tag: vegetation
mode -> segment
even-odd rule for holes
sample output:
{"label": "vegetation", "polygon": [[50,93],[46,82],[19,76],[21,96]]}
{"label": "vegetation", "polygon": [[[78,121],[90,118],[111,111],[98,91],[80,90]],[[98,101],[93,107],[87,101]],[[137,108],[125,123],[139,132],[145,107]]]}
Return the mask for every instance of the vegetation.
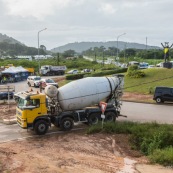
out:
{"label": "vegetation", "polygon": [[172,146],[173,142],[173,127],[172,125],[162,124],[158,124],[154,122],[152,123],[141,123],[143,124],[132,122],[118,122],[114,123],[104,123],[103,128],[102,127],[101,123],[97,125],[93,126],[90,127],[87,131],[88,134],[101,132],[108,133],[126,134],[130,134],[129,142],[130,142],[132,149],[138,150],[149,157],[152,162],[159,163],[164,165],[168,165],[173,166],[173,150]]}
{"label": "vegetation", "polygon": [[149,69],[141,70],[145,73],[145,77],[141,78],[132,78],[127,75],[125,75],[125,83],[124,87],[126,92],[133,92],[147,94],[151,94],[154,90],[156,86],[165,86],[172,87],[173,85],[173,79],[172,81],[173,75],[173,69],[159,68],[153,68]]}
{"label": "vegetation", "polygon": [[[153,59],[155,60],[159,60],[163,59],[163,50],[161,49],[148,49],[147,51],[143,49],[139,49],[131,48],[125,49],[121,51],[115,47],[108,47],[107,49],[103,46],[99,47],[97,47],[91,48],[85,51],[83,51],[83,54],[87,56],[93,57],[93,59],[102,59],[104,56],[105,58],[108,57],[113,59],[117,56],[117,52],[118,50],[118,55],[120,59],[121,62],[126,61],[126,62],[129,61],[140,59],[140,62],[142,62],[142,60],[149,60]],[[173,52],[171,49],[170,52],[170,56],[172,56]]]}
{"label": "vegetation", "polygon": [[131,65],[133,66],[129,66],[127,73],[127,77],[128,76],[131,78],[140,78],[145,77],[145,75],[144,71],[138,70],[138,66],[136,65]]}
{"label": "vegetation", "polygon": [[67,75],[66,78],[67,80],[71,80],[82,79],[84,76],[84,74],[69,74],[71,75]]}
{"label": "vegetation", "polygon": [[121,73],[123,73],[127,71],[127,68],[115,68],[112,70],[104,70],[99,72],[89,73],[91,74],[86,74],[85,77],[95,77],[104,76],[116,74]]}
{"label": "vegetation", "polygon": [[[18,43],[12,44],[5,42],[0,42],[0,55],[3,56],[9,56],[14,58],[15,56],[20,55],[37,55],[38,53],[38,49],[33,47],[28,47],[24,45]],[[40,49],[40,54],[42,55],[46,55],[47,53],[42,49]]]}

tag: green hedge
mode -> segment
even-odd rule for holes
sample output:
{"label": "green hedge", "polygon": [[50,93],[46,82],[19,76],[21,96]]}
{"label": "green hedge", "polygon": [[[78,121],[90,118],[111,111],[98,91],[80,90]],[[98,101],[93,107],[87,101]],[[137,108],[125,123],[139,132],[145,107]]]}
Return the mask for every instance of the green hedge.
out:
{"label": "green hedge", "polygon": [[85,77],[97,77],[102,76],[115,74],[119,73],[123,73],[127,72],[127,68],[119,68],[121,69],[107,70],[99,72],[92,73],[90,74],[85,74]]}
{"label": "green hedge", "polygon": [[80,79],[84,77],[84,74],[70,74],[72,75],[67,75],[66,78],[68,80],[73,80]]}
{"label": "green hedge", "polygon": [[127,68],[118,68],[120,69],[108,70],[107,70],[99,72],[88,73],[74,74],[67,75],[66,78],[68,80],[73,80],[80,79],[84,77],[97,77],[109,75],[121,73],[127,72]]}

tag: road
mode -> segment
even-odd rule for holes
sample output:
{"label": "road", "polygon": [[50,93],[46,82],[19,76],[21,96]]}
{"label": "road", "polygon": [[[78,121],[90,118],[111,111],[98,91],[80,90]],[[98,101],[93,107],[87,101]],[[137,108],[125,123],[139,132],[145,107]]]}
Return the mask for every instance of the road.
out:
{"label": "road", "polygon": [[[124,121],[122,120],[128,121],[147,122],[155,122],[162,123],[173,124],[173,113],[172,115],[173,109],[173,104],[167,105],[146,104],[141,103],[127,102],[123,102],[121,114],[127,116],[127,118],[121,117],[120,117],[116,120],[120,121]],[[24,129],[22,129],[15,124],[14,125],[10,125],[0,124],[0,143],[7,141],[18,139],[26,138],[34,136],[32,131],[28,131]],[[61,132],[54,128],[53,128],[48,132],[51,133],[61,133]]]}
{"label": "road", "polygon": [[[121,121],[123,120],[128,121],[148,122],[153,122],[155,121],[159,123],[162,123],[173,124],[173,103],[171,104],[165,104],[161,105],[155,104],[148,104],[129,102],[123,102],[121,113],[122,115],[126,115],[127,117],[128,118],[120,117],[116,120]],[[23,138],[26,138],[33,135],[33,134],[30,130],[28,134],[26,130],[22,129],[15,124],[16,125],[8,125],[0,124],[0,143],[5,141]],[[14,83],[15,87],[15,92],[24,91],[28,90],[29,88],[25,80],[21,82]],[[56,131],[55,129],[51,129],[51,133]],[[33,90],[40,90],[37,88]]]}
{"label": "road", "polygon": [[167,104],[161,104],[163,105],[157,104],[148,104],[129,102],[123,102],[121,113],[122,115],[126,115],[127,117],[126,119],[122,117],[118,118],[121,120],[125,120],[123,119],[130,121],[147,122],[154,122],[154,121],[158,123],[162,123],[173,124],[173,103]]}

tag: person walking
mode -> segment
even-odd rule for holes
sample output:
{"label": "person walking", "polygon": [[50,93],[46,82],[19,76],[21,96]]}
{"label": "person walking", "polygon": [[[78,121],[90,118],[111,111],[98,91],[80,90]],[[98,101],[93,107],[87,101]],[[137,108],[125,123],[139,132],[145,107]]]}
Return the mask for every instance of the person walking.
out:
{"label": "person walking", "polygon": [[42,81],[39,82],[40,93],[42,93]]}
{"label": "person walking", "polygon": [[3,83],[6,84],[7,83],[7,79],[4,75],[3,79]]}

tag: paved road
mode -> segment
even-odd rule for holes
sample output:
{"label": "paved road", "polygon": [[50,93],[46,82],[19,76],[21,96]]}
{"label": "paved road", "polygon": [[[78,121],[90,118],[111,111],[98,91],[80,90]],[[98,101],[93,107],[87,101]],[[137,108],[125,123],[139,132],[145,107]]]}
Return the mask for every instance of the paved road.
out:
{"label": "paved road", "polygon": [[[155,121],[159,123],[164,123],[173,124],[173,103],[169,104],[157,105],[159,104],[147,104],[128,102],[123,102],[121,113],[122,115],[126,115],[127,117],[128,118],[120,117],[117,119],[120,120],[134,121],[145,122],[151,122]],[[21,138],[31,136],[34,134],[30,131],[28,134],[26,130],[22,129],[16,125],[8,125],[0,124],[0,142]],[[23,82],[19,82],[15,83],[15,86],[16,92],[29,90],[29,88],[26,81],[21,81]],[[55,131],[56,130],[51,130],[51,132]],[[37,88],[37,89],[33,88],[36,90],[40,90]]]}
{"label": "paved road", "polygon": [[17,124],[12,125],[8,125],[2,124],[0,122],[0,143],[12,140],[18,139],[29,136],[30,135],[32,134],[27,133],[27,131],[23,129],[19,128]]}
{"label": "paved road", "polygon": [[173,124],[173,103],[165,104],[162,105],[158,104],[147,104],[137,103],[127,102],[123,102],[121,113],[123,115],[129,116],[126,119],[122,117],[118,118],[121,120],[137,121],[142,122],[152,122],[157,121],[155,122],[162,123]]}

